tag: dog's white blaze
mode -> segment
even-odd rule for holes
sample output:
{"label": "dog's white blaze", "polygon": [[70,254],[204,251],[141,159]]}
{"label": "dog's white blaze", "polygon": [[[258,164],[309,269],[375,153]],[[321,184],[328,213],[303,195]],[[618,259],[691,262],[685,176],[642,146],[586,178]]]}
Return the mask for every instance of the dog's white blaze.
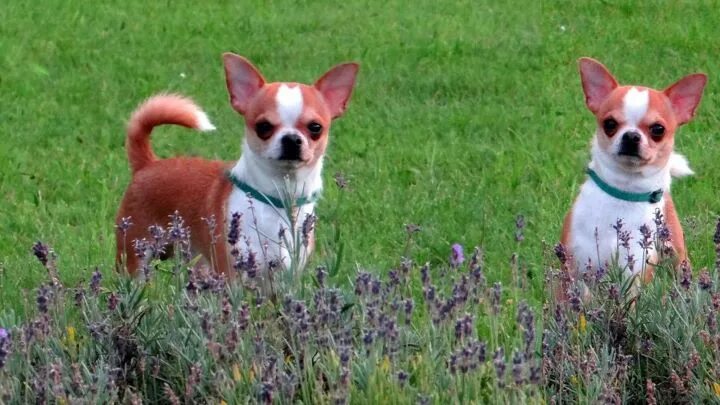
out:
{"label": "dog's white blaze", "polygon": [[283,126],[290,127],[294,127],[303,110],[303,99],[301,90],[299,86],[290,87],[283,83],[279,88],[276,95],[276,101],[278,113]]}
{"label": "dog's white blaze", "polygon": [[623,108],[626,121],[629,126],[637,127],[647,112],[649,104],[649,94],[648,90],[639,90],[635,87],[633,87],[628,90],[623,99]]}

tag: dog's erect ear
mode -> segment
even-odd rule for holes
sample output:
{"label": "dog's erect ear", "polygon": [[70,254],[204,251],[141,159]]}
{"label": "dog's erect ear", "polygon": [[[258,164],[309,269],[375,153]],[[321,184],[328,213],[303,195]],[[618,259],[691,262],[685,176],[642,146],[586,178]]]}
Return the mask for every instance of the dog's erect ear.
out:
{"label": "dog's erect ear", "polygon": [[679,125],[687,123],[693,118],[695,111],[701,100],[704,88],[707,82],[707,75],[699,73],[689,75],[681,79],[664,90],[664,93],[669,99],[676,116]]}
{"label": "dog's erect ear", "polygon": [[264,86],[265,80],[258,70],[249,61],[243,57],[232,53],[224,53],[223,58],[226,77],[226,82],[230,98],[231,104],[235,110],[244,115],[247,108],[254,95]]}
{"label": "dog's erect ear", "polygon": [[314,86],[323,96],[330,110],[332,118],[337,118],[343,114],[352,93],[359,67],[358,63],[344,63],[333,67],[315,82]]}
{"label": "dog's erect ear", "polygon": [[606,67],[599,62],[591,58],[584,57],[579,59],[579,67],[586,104],[591,112],[596,113],[602,104],[607,98],[610,93],[618,86],[618,83]]}

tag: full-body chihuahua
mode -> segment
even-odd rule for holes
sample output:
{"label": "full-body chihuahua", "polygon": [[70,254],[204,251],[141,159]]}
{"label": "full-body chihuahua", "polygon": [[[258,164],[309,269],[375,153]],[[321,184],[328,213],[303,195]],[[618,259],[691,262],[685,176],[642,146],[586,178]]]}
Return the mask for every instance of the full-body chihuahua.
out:
{"label": "full-body chihuahua", "polygon": [[[679,261],[687,259],[683,233],[670,193],[671,178],[693,174],[684,157],[674,152],[674,141],[677,128],[691,120],[700,101],[707,80],[704,74],[689,75],[661,91],[642,86],[620,85],[607,69],[598,61],[583,57],[579,62],[580,74],[587,107],[594,115],[597,125],[591,148],[592,158],[587,170],[588,177],[565,219],[561,241],[574,258],[576,269],[582,271],[588,266],[604,266],[612,260],[621,242],[613,225],[620,219],[624,222],[623,229],[630,232],[629,252],[618,255],[618,264],[633,274],[643,273],[647,281],[652,275],[652,264],[656,263],[657,253],[651,245],[647,251],[637,243],[644,238],[639,228],[655,229],[654,219],[657,209],[663,215],[671,236],[671,244]],[[628,257],[633,258],[636,264],[628,266]]]}
{"label": "full-body chihuahua", "polygon": [[[132,226],[125,231],[117,229],[117,263],[133,275],[140,265],[130,243],[135,239],[149,238],[148,226],[168,224],[169,216],[178,211],[191,231],[191,248],[219,271],[226,272],[232,264],[225,238],[231,223],[238,224],[241,236],[234,247],[244,254],[253,253],[260,269],[272,263],[289,266],[293,241],[306,217],[314,212],[315,203],[322,189],[321,173],[332,120],[343,114],[352,92],[358,70],[357,63],[338,64],[311,85],[289,82],[267,82],[256,68],[245,58],[227,52],[223,57],[231,106],[245,118],[245,132],[241,157],[235,164],[197,158],[179,157],[158,160],[149,143],[151,131],[158,125],[173,124],[204,131],[214,129],[204,112],[189,99],[175,95],[160,95],[150,98],[134,112],[129,122],[126,145],[132,177],[119,209],[117,220],[131,216]],[[203,219],[213,216],[223,226],[219,235],[211,235]],[[309,253],[313,246],[311,230],[305,252]],[[291,223],[295,223],[295,229],[288,229]],[[288,213],[297,219],[291,222]]]}

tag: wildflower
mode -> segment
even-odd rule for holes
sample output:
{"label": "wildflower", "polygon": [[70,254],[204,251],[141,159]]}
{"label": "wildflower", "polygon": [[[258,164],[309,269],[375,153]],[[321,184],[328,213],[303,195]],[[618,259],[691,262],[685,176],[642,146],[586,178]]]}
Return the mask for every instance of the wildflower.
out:
{"label": "wildflower", "polygon": [[414,302],[412,298],[409,298],[405,300],[404,307],[405,319],[405,323],[409,325],[411,323],[412,319],[412,315],[414,306]]}
{"label": "wildflower", "polygon": [[465,316],[456,320],[455,329],[455,336],[457,341],[463,340],[464,337],[469,337],[472,333],[473,325],[473,320],[471,314],[465,314]]}
{"label": "wildflower", "polygon": [[568,255],[567,251],[564,245],[560,243],[559,243],[555,245],[554,250],[556,256],[561,263],[561,264],[565,265],[567,263]]}
{"label": "wildflower", "polygon": [[32,246],[33,253],[38,260],[40,261],[43,266],[47,266],[48,260],[51,254],[51,251],[48,246],[44,244],[40,241],[38,241]]}
{"label": "wildflower", "polygon": [[122,217],[116,227],[119,230],[124,234],[122,235],[126,235],[128,230],[133,224],[131,221],[131,217]]}
{"label": "wildflower", "polygon": [[119,296],[115,292],[111,292],[108,297],[108,309],[113,312],[116,308],[119,302]]}
{"label": "wildflower", "polygon": [[465,261],[462,245],[456,243],[452,245],[450,259],[450,263],[451,267],[455,269],[459,267]]}
{"label": "wildflower", "polygon": [[407,381],[409,377],[408,373],[403,370],[400,370],[397,374],[398,381],[400,386],[404,386]]}
{"label": "wildflower", "polygon": [[96,269],[93,273],[91,278],[90,285],[90,289],[92,293],[96,296],[99,294],[100,284],[100,283],[102,279],[102,274]]}
{"label": "wildflower", "polygon": [[170,403],[172,405],[178,405],[182,404],[180,399],[175,393],[167,382],[166,382],[163,387],[163,391],[165,395],[165,396]]}
{"label": "wildflower", "polygon": [[7,357],[10,353],[11,343],[10,337],[11,338],[10,334],[8,330],[4,328],[0,328],[0,371],[5,366]]}
{"label": "wildflower", "polygon": [[318,284],[320,288],[324,288],[325,286],[325,281],[327,277],[328,274],[326,270],[323,266],[318,266],[316,269],[316,279]]}
{"label": "wildflower", "polygon": [[523,375],[524,359],[523,355],[519,352],[515,351],[513,358],[513,364],[512,371],[513,379],[516,385],[521,385],[525,383],[525,378]]}
{"label": "wildflower", "polygon": [[85,295],[85,290],[81,287],[79,287],[75,289],[74,300],[75,304],[77,307],[81,307],[83,303]]}
{"label": "wildflower", "polygon": [[238,242],[240,234],[240,226],[241,214],[238,212],[234,212],[231,217],[229,229],[227,237],[227,241],[232,247]]}
{"label": "wildflower", "polygon": [[703,269],[698,276],[698,284],[701,289],[705,291],[707,291],[711,290],[713,286],[713,282],[709,273],[707,269]]}
{"label": "wildflower", "polygon": [[692,272],[690,268],[689,264],[687,260],[683,260],[680,266],[681,275],[680,276],[680,284],[686,291],[690,288],[692,280]]}
{"label": "wildflower", "polygon": [[506,367],[504,355],[504,349],[500,346],[496,351],[493,360],[493,365],[494,365],[499,386],[502,387],[504,386],[504,375]]}
{"label": "wildflower", "polygon": [[652,248],[653,242],[652,233],[649,226],[646,224],[642,224],[639,229],[642,237],[638,243],[641,248],[646,252]]}
{"label": "wildflower", "polygon": [[47,286],[43,284],[38,290],[36,300],[38,311],[42,313],[48,313],[48,305],[50,300],[52,296],[52,290]]}
{"label": "wildflower", "polygon": [[581,333],[585,333],[587,326],[587,322],[584,313],[580,313],[578,324],[578,328]]}
{"label": "wildflower", "polygon": [[646,403],[649,405],[656,405],[657,401],[655,397],[655,385],[650,379],[646,379]]}
{"label": "wildflower", "polygon": [[307,214],[303,222],[301,231],[302,239],[302,244],[306,247],[309,245],[312,234],[315,228],[315,225],[318,217],[314,214]]}
{"label": "wildflower", "polygon": [[430,283],[429,267],[429,263],[426,262],[420,269],[422,285],[427,287]]}
{"label": "wildflower", "polygon": [[66,329],[67,337],[67,341],[68,345],[73,346],[76,344],[76,330],[73,326],[68,326]]}
{"label": "wildflower", "polygon": [[713,392],[714,392],[716,396],[720,397],[720,383],[716,382],[713,382],[712,385]]}

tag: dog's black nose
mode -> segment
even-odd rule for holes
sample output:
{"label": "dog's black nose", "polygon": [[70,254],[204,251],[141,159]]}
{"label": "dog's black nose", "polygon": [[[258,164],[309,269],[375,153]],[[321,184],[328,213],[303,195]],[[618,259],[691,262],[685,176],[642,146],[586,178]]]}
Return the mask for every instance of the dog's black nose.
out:
{"label": "dog's black nose", "polygon": [[300,160],[301,156],[302,145],[303,141],[301,135],[293,133],[283,135],[281,142],[281,153],[280,160]]}
{"label": "dog's black nose", "polygon": [[641,134],[635,131],[629,131],[623,134],[622,142],[625,142],[635,144],[639,144],[641,140]]}
{"label": "dog's black nose", "polygon": [[620,146],[618,153],[620,155],[638,157],[640,150],[641,134],[636,131],[629,131],[624,133],[621,139]]}

